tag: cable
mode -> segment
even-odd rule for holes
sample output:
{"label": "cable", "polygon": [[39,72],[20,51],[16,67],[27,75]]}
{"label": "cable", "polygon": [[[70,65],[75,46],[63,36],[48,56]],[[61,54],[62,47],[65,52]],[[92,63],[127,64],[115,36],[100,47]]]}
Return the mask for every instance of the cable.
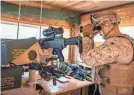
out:
{"label": "cable", "polygon": [[93,93],[93,95],[95,95],[95,94],[97,90],[97,84],[95,84],[95,89]]}
{"label": "cable", "polygon": [[41,4],[40,17],[40,33],[39,38],[41,38],[41,29],[42,17],[42,0],[41,0]]}
{"label": "cable", "polygon": [[21,0],[19,2],[19,7],[18,16],[17,20],[18,18],[18,22],[17,33],[17,40],[19,37],[19,30],[20,18],[21,6]]}

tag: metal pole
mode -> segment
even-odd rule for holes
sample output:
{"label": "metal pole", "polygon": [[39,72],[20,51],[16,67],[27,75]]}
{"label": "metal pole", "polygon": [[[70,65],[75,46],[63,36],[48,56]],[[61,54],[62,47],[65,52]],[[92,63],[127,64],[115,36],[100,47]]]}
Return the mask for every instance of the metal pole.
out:
{"label": "metal pole", "polygon": [[19,7],[18,16],[17,20],[18,18],[18,22],[17,33],[17,40],[19,37],[19,27],[20,21],[20,17],[21,5],[21,0],[19,2]]}
{"label": "metal pole", "polygon": [[41,38],[41,30],[42,18],[42,0],[41,0],[41,4],[40,17],[40,33],[39,38]]}

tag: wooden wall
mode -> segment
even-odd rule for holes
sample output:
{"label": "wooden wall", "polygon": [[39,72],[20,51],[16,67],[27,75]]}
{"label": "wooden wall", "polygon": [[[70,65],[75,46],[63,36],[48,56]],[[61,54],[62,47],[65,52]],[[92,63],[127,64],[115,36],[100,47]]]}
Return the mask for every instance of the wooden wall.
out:
{"label": "wooden wall", "polygon": [[112,9],[108,9],[100,11],[93,12],[91,13],[83,14],[81,17],[81,25],[84,25],[92,23],[90,21],[90,15],[96,13],[102,13],[115,12],[121,17],[122,21],[120,25],[121,26],[134,26],[134,4],[133,3],[131,4],[122,6],[113,8]]}
{"label": "wooden wall", "polygon": [[[66,28],[70,30],[72,26],[71,23],[67,22],[69,21],[62,20],[64,21],[54,20],[42,19],[41,24],[40,23],[40,19],[39,18],[31,17],[26,17],[22,16],[24,17],[21,16],[19,22],[25,24],[35,25],[40,26],[40,25],[43,26],[49,26],[49,25],[62,27]],[[1,19],[2,21],[6,21],[18,23],[18,17],[13,15],[11,15],[1,14]]]}

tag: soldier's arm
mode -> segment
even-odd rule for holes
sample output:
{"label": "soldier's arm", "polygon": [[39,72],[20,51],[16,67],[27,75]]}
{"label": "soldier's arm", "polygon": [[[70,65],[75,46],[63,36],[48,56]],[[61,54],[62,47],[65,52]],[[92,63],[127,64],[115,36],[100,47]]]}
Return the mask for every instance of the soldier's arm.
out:
{"label": "soldier's arm", "polygon": [[91,49],[93,49],[94,45],[94,44],[93,40],[89,37],[88,36],[84,36],[83,39],[83,54],[85,54]]}
{"label": "soldier's arm", "polygon": [[[97,66],[105,64],[108,64],[113,62],[117,59],[115,58],[118,58],[119,54],[120,51],[118,46],[111,44],[113,43],[108,43],[106,42],[100,46],[93,49],[91,49],[91,48],[87,50],[87,51],[83,53],[83,58],[84,62],[90,66]],[[85,42],[84,44],[86,45]]]}

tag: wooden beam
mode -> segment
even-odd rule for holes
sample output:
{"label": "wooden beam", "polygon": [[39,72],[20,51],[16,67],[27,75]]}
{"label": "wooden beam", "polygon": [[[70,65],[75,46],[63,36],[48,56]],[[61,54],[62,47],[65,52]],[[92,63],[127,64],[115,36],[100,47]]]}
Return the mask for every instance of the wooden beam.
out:
{"label": "wooden beam", "polygon": [[69,8],[73,5],[82,1],[70,1],[64,5],[61,6],[68,8]]}
{"label": "wooden beam", "polygon": [[[75,60],[75,48],[77,48],[73,45],[72,45],[70,46],[69,47],[69,53],[68,58],[71,64],[72,63],[76,63]],[[74,32],[75,28],[74,25],[71,30],[70,37],[76,37],[75,34],[75,30]]]}
{"label": "wooden beam", "polygon": [[[58,26],[66,28],[70,30],[72,26],[71,23],[67,22],[69,21],[64,21],[54,20],[42,19],[42,24],[41,25],[43,26],[47,26],[51,25],[54,26]],[[39,18],[29,17],[20,17],[20,23],[22,23],[27,24],[40,26],[40,20]],[[18,21],[17,17],[12,15],[2,14],[1,15],[1,20],[4,21],[14,22],[17,23]]]}
{"label": "wooden beam", "polygon": [[88,24],[91,24],[90,15],[91,14],[89,14],[81,16],[81,20],[80,21],[82,22],[80,22],[82,26],[84,26]]}
{"label": "wooden beam", "polygon": [[[71,11],[78,13],[78,11],[74,11],[73,9],[70,9],[66,7],[63,7],[64,3],[63,5],[51,4],[52,2],[56,2],[54,1],[53,1],[47,4],[43,3],[46,1],[43,1],[42,9],[43,8],[44,9],[57,10],[63,10],[64,8],[64,11],[68,11],[73,12]],[[21,5],[29,7],[41,8],[41,2],[37,1],[22,1],[21,0]],[[20,4],[20,2],[19,1],[2,1],[5,2],[13,4],[18,5]],[[61,0],[60,2],[62,2]]]}
{"label": "wooden beam", "polygon": [[92,13],[86,14],[81,16],[81,25],[84,25],[91,24],[90,17],[91,14],[98,13],[102,13],[115,12],[120,16],[122,20],[120,26],[134,26],[134,10],[133,12],[134,8],[134,2],[133,4],[119,7],[114,9],[114,8],[102,11]]}
{"label": "wooden beam", "polygon": [[69,7],[71,8],[78,9],[82,8],[86,6],[89,6],[93,4],[92,1],[82,1],[80,2],[75,4]]}
{"label": "wooden beam", "polygon": [[[133,6],[134,2],[134,1],[131,1],[131,2],[124,4],[110,7],[106,8],[104,8],[92,11],[83,13],[81,14],[83,15],[95,13],[102,12],[103,11],[114,10],[126,7],[127,6]],[[105,2],[104,0],[102,3]],[[101,3],[101,2],[100,1],[100,3]]]}
{"label": "wooden beam", "polygon": [[[21,1],[21,5],[32,7],[40,8],[41,7],[41,3],[36,2],[32,1]],[[57,10],[61,8],[59,8],[54,6],[48,5],[43,4],[42,7],[42,8],[47,9],[57,9]],[[13,4],[19,5],[20,2],[18,1],[11,1],[7,0],[9,1],[3,1],[5,2]]]}

